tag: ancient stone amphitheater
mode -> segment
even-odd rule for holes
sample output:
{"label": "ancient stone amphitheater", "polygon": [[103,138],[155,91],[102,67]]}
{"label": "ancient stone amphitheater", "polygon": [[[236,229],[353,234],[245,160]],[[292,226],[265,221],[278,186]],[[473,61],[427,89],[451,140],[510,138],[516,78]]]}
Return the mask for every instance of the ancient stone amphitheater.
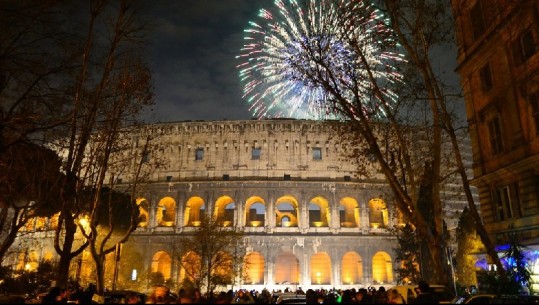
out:
{"label": "ancient stone amphitheater", "polygon": [[[372,168],[370,175],[359,174],[355,165],[342,158],[342,150],[350,149],[337,141],[331,124],[318,121],[283,119],[269,120],[219,121],[191,121],[150,125],[146,131],[157,136],[159,157],[166,159],[167,166],[155,172],[143,189],[138,200],[142,222],[124,247],[136,261],[122,262],[120,267],[123,274],[132,274],[134,280],[144,272],[161,272],[164,277],[178,284],[186,275],[176,260],[175,245],[182,234],[194,230],[200,225],[203,214],[214,216],[226,226],[238,226],[245,230],[244,245],[250,270],[238,284],[247,289],[257,289],[338,288],[388,286],[395,284],[395,255],[396,239],[388,230],[400,221],[383,178]],[[446,212],[449,230],[456,226],[456,214],[465,205],[456,196]],[[88,254],[73,268],[82,282],[91,281],[90,271],[85,270],[92,262]],[[35,255],[34,261],[55,256],[50,245],[40,244],[37,251],[29,251]],[[129,184],[129,177],[122,177],[122,183]]]}

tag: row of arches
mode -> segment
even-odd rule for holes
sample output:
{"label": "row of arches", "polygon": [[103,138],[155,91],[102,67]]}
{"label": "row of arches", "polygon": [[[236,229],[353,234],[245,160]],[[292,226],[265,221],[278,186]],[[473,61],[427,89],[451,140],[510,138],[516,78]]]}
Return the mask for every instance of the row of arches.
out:
{"label": "row of arches", "polygon": [[[384,200],[377,198],[369,199],[368,208],[363,210],[364,216],[357,200],[351,197],[344,197],[339,200],[337,206],[333,208],[328,199],[321,196],[312,197],[304,208],[294,196],[286,195],[278,198],[275,202],[270,204],[260,196],[249,197],[244,203],[238,204],[231,196],[220,196],[210,207],[200,196],[193,196],[187,199],[184,205],[178,206],[175,200],[171,197],[163,197],[153,209],[150,203],[144,198],[139,198],[137,202],[140,212],[139,227],[155,226],[160,227],[170,227],[174,226],[195,227],[200,226],[204,214],[210,215],[224,226],[263,227],[269,225],[277,227],[335,227],[356,228],[362,224],[362,218],[366,219],[370,228],[386,228],[388,224],[389,214]],[[335,218],[332,214],[337,214]]]}
{"label": "row of arches", "polygon": [[[299,260],[294,253],[285,251],[278,254],[272,263],[268,264],[260,252],[253,251],[248,253],[244,258],[244,265],[241,279],[243,284],[248,285],[277,284],[300,284],[323,285],[338,284],[351,285],[365,283],[371,280],[375,284],[393,283],[393,265],[390,255],[382,250],[374,254],[371,259],[370,274],[364,272],[364,263],[361,256],[355,251],[346,252],[336,265],[327,252],[319,252],[313,255],[308,263],[308,271],[306,275],[310,279],[302,279]],[[196,275],[196,271],[200,266],[200,256],[192,251],[184,256],[176,274],[177,278],[180,282],[186,278],[192,280]],[[151,266],[152,272],[160,272],[167,279],[173,278],[173,261],[171,255],[165,251],[158,251],[153,256]],[[217,271],[221,274],[231,276],[232,264],[225,264]],[[335,278],[334,267],[339,269],[340,278]],[[180,266],[187,266],[186,268]]]}

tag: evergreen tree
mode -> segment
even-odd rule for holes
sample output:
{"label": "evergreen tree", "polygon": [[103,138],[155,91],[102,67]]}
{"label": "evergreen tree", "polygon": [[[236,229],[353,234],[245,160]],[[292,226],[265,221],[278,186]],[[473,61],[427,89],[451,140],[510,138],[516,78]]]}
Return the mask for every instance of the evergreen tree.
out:
{"label": "evergreen tree", "polygon": [[420,258],[420,241],[412,225],[407,223],[404,227],[396,228],[398,247],[394,249],[396,253],[395,261],[401,266],[397,270],[397,280],[398,284],[405,284],[409,282],[414,283],[418,283],[422,278],[419,266]]}
{"label": "evergreen tree", "polygon": [[476,267],[475,266],[477,259],[473,254],[483,248],[483,245],[476,233],[474,220],[470,213],[469,209],[465,207],[460,217],[456,231],[457,244],[458,248],[456,254],[456,280],[460,287],[468,287],[472,285],[477,285]]}

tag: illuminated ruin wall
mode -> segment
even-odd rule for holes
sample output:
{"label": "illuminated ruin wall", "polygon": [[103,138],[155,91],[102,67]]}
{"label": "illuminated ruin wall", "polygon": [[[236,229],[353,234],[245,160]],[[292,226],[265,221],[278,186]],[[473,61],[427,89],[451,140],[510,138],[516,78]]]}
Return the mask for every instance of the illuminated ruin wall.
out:
{"label": "illuminated ruin wall", "polygon": [[[148,159],[163,158],[167,164],[152,175],[149,183],[142,186],[138,201],[141,223],[124,247],[124,253],[129,253],[133,262],[123,255],[120,269],[119,288],[125,283],[122,274],[137,274],[136,281],[150,272],[161,272],[165,278],[179,283],[186,275],[177,262],[174,244],[182,233],[192,231],[200,224],[203,214],[211,215],[227,226],[239,226],[245,229],[246,258],[251,267],[241,282],[243,288],[289,289],[314,287],[339,288],[378,285],[390,286],[395,283],[397,266],[394,251],[396,240],[387,229],[402,222],[392,202],[383,177],[372,168],[370,176],[363,173],[356,174],[356,167],[350,162],[343,161],[340,151],[348,147],[343,147],[327,123],[299,120],[268,120],[264,121],[236,121],[184,122],[150,125],[147,130],[159,147]],[[43,232],[32,226],[38,238],[32,243],[26,234],[26,243],[18,242],[14,247],[20,250],[19,256],[14,255],[3,263],[23,268],[29,257],[35,257],[32,262],[55,256],[50,232]],[[458,195],[458,182],[444,191],[453,199],[447,202],[445,211],[450,229],[454,229],[458,214],[465,204]],[[91,257],[85,252],[81,260],[73,260],[73,276],[77,276],[83,285],[93,281],[91,275]],[[134,146],[141,147],[141,136],[133,138]],[[129,176],[120,177],[124,185],[129,185]]]}

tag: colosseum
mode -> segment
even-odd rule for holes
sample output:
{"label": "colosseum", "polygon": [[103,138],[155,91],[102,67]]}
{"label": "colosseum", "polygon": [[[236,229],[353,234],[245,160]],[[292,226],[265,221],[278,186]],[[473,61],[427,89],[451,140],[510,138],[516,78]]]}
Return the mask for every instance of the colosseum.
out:
{"label": "colosseum", "polygon": [[[396,284],[395,238],[388,229],[399,222],[398,214],[392,204],[384,178],[373,169],[370,175],[362,175],[352,163],[343,160],[341,151],[345,149],[337,140],[330,124],[319,121],[284,119],[268,120],[220,121],[190,121],[150,125],[149,131],[158,135],[159,151],[169,165],[154,173],[138,199],[142,220],[125,246],[139,258],[136,264],[123,264],[121,268],[133,268],[122,273],[137,273],[159,272],[177,284],[186,276],[175,259],[175,243],[183,233],[195,230],[200,225],[203,214],[219,218],[225,226],[234,226],[243,228],[246,259],[251,267],[245,279],[238,281],[244,289],[262,289],[333,288],[342,289]],[[455,220],[455,213],[462,210],[464,203],[455,199],[446,213]],[[55,255],[47,252],[34,254],[38,257]],[[88,255],[82,262],[83,266],[91,263]],[[83,267],[83,274],[78,274],[78,279],[86,277]],[[47,251],[47,246],[42,245],[40,252]],[[450,230],[457,223],[449,221]],[[129,184],[128,178],[124,177],[122,183]]]}

